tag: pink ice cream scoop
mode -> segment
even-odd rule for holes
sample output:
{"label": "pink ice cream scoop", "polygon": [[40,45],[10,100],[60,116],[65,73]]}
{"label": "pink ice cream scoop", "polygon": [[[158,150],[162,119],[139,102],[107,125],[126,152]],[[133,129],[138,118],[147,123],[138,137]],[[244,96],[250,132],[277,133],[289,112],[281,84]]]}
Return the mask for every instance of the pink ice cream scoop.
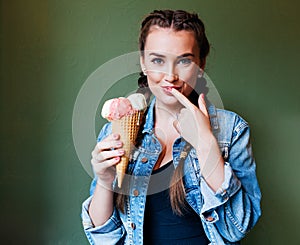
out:
{"label": "pink ice cream scoop", "polygon": [[116,120],[120,119],[125,116],[130,115],[136,112],[138,110],[133,109],[130,100],[126,99],[128,98],[121,97],[112,99],[106,101],[103,107],[101,115],[109,121]]}

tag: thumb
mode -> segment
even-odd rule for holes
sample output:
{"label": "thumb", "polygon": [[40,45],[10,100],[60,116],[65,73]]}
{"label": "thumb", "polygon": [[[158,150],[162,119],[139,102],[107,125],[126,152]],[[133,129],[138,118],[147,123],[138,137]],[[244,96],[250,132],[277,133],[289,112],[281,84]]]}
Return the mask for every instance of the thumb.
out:
{"label": "thumb", "polygon": [[181,130],[180,125],[178,120],[174,120],[173,123],[173,125],[177,132],[181,135]]}
{"label": "thumb", "polygon": [[208,112],[206,107],[205,96],[203,93],[201,93],[198,99],[198,105],[201,112],[207,117],[208,117]]}

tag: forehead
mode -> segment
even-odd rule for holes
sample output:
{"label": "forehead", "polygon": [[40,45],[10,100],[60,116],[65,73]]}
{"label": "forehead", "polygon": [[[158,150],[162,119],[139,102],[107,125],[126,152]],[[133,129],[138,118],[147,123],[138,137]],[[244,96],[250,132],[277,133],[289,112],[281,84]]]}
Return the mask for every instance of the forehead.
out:
{"label": "forehead", "polygon": [[175,31],[170,28],[162,28],[157,26],[153,26],[150,30],[147,37],[145,45],[145,51],[149,50],[153,51],[157,51],[177,55],[181,55],[185,53],[191,53],[198,57],[199,50],[195,36],[193,32],[184,30],[179,31]]}

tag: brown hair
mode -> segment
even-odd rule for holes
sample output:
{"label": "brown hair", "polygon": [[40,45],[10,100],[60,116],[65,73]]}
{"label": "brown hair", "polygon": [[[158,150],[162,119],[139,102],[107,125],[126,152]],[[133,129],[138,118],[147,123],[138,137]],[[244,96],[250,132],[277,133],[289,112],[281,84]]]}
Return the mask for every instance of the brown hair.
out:
{"label": "brown hair", "polygon": [[200,63],[201,68],[204,67],[206,58],[209,52],[210,47],[205,32],[205,28],[203,22],[199,18],[197,14],[189,13],[185,11],[181,10],[175,10],[177,11],[169,10],[155,10],[143,19],[141,26],[139,40],[139,49],[142,53],[144,50],[146,41],[149,31],[152,26],[158,26],[162,28],[171,28],[175,31],[182,31],[180,30],[190,31],[194,32],[198,45],[200,52],[200,59],[201,65]]}
{"label": "brown hair", "polygon": [[[197,41],[200,52],[200,67],[204,68],[206,60],[210,47],[208,40],[205,33],[205,28],[203,23],[199,18],[197,14],[191,13],[181,10],[155,10],[145,17],[141,25],[139,40],[139,49],[142,56],[144,50],[147,37],[152,26],[158,26],[162,28],[170,28],[175,31],[179,31],[184,30],[193,32]],[[179,163],[172,177],[170,184],[170,199],[172,208],[175,213],[179,215],[182,215],[187,206],[185,199],[185,192],[183,180],[183,169],[185,157],[179,159]],[[189,97],[189,99],[192,103],[196,104],[198,100],[199,91],[207,95],[208,90],[206,87],[206,83],[203,78],[202,81],[198,81],[197,86],[201,86],[197,93],[195,88]],[[148,100],[150,98],[147,77],[141,71],[138,83],[139,88],[137,92],[145,93]],[[125,196],[118,193],[115,200],[117,208],[124,212]]]}

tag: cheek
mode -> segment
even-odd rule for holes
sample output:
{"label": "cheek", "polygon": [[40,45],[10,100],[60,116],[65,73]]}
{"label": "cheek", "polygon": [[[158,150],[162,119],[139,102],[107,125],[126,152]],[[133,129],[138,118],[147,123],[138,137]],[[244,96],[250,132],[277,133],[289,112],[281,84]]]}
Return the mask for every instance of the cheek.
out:
{"label": "cheek", "polygon": [[197,80],[197,76],[199,72],[199,67],[195,64],[194,64],[189,67],[183,69],[179,69],[179,73],[180,79],[189,85],[189,86],[194,88]]}
{"label": "cheek", "polygon": [[156,84],[160,82],[163,78],[164,77],[162,73],[156,72],[148,72],[147,75],[148,83],[149,85],[154,84]]}
{"label": "cheek", "polygon": [[187,73],[183,78],[182,76],[182,80],[185,82],[184,85],[183,94],[186,96],[188,96],[196,86],[197,79],[197,75],[195,73],[191,72],[192,73]]}
{"label": "cheek", "polygon": [[184,87],[183,92],[182,92],[186,97],[190,95],[194,87],[189,86],[191,85],[185,84]]}
{"label": "cheek", "polygon": [[189,87],[192,91],[193,88],[195,88],[197,80],[197,76],[196,76],[192,74],[187,74],[180,79],[183,81],[184,81],[186,89]]}

